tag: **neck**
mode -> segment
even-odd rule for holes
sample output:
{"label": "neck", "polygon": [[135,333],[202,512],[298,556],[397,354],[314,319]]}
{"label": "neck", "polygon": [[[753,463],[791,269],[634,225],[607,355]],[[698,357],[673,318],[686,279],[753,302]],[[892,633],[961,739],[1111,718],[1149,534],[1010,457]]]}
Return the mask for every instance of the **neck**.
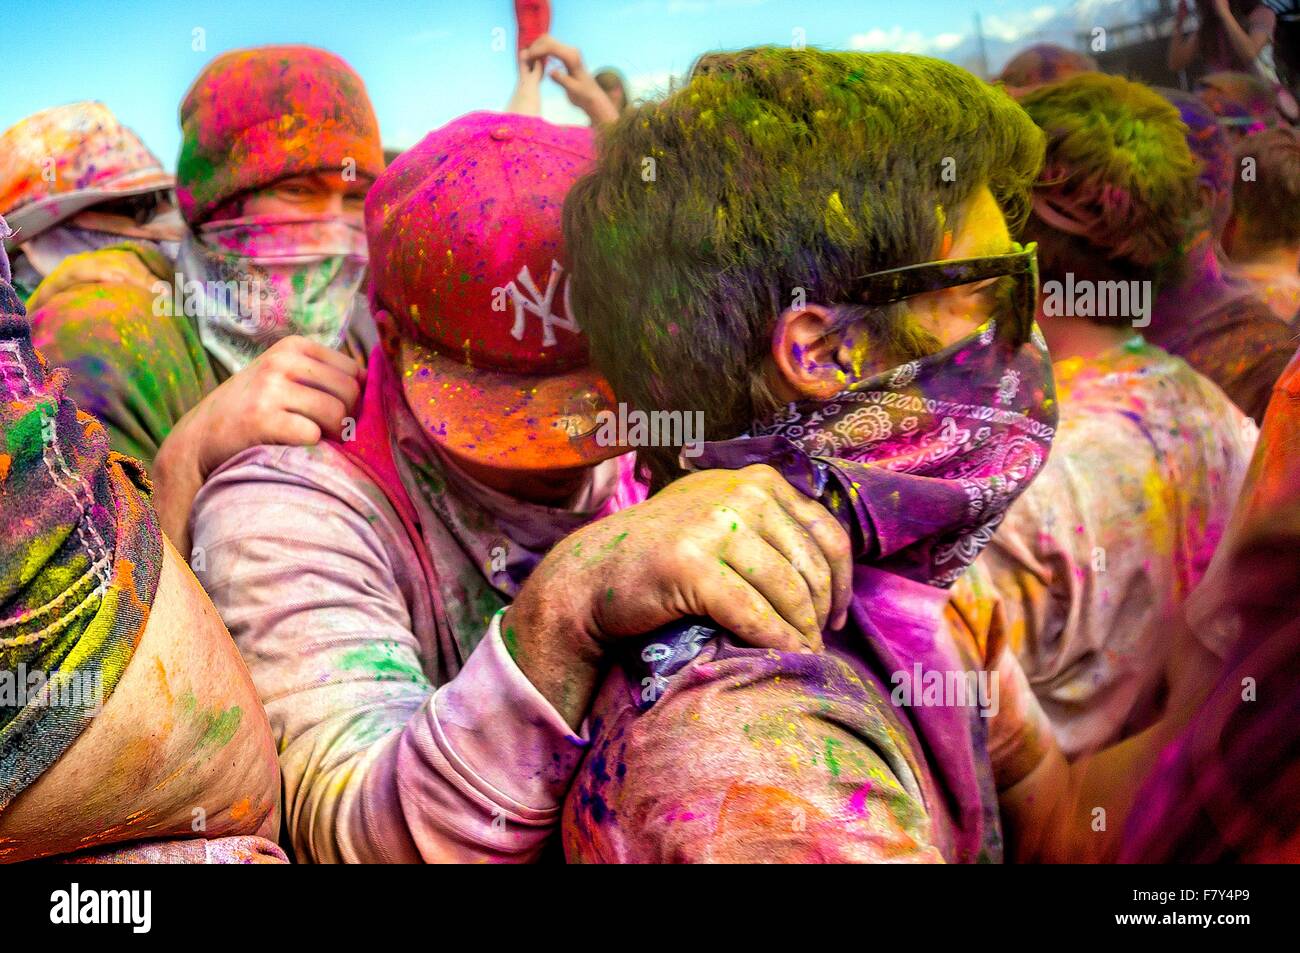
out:
{"label": "neck", "polygon": [[440,447],[436,447],[444,459],[463,473],[487,487],[526,503],[552,507],[561,507],[581,489],[591,469],[584,467],[551,471],[520,471],[503,469],[473,462],[446,452]]}
{"label": "neck", "polygon": [[1038,320],[1053,362],[1075,357],[1092,358],[1120,346],[1136,332],[1128,325],[1105,325],[1075,317],[1045,317],[1040,315]]}
{"label": "neck", "polygon": [[1155,324],[1162,327],[1165,320],[1173,320],[1184,323],[1211,310],[1224,300],[1240,293],[1240,289],[1225,279],[1217,250],[1217,244],[1207,232],[1194,242],[1187,255],[1178,281],[1158,290],[1153,310]]}

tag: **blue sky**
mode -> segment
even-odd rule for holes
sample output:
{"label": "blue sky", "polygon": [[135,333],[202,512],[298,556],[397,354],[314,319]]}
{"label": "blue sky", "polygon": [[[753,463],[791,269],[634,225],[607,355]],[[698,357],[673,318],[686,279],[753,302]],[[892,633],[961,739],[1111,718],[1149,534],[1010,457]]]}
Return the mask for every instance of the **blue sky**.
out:
{"label": "blue sky", "polygon": [[[333,50],[349,61],[366,80],[387,145],[406,147],[451,118],[474,109],[502,109],[513,87],[513,0],[80,0],[4,0],[0,20],[4,65],[0,80],[0,130],[41,108],[82,99],[101,99],[172,168],[179,145],[176,111],[183,93],[205,63],[223,50],[267,43],[309,43]],[[553,0],[552,33],[582,49],[589,66],[617,65],[630,78],[634,94],[647,94],[683,72],[702,51],[767,43],[791,44],[800,29],[807,44],[834,48],[901,49],[962,58],[978,10],[987,35],[1003,44],[1020,44],[1063,16],[1087,19],[1118,0],[759,0]],[[543,114],[555,121],[580,121],[557,87],[547,80]],[[493,29],[505,29],[505,51],[493,51]],[[200,35],[206,49],[192,49]]]}

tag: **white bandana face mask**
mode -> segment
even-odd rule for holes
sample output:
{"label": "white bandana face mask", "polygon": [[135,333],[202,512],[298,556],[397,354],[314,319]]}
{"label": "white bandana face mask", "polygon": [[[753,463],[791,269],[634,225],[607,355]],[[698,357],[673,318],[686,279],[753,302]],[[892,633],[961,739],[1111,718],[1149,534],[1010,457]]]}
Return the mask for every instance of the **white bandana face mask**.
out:
{"label": "white bandana face mask", "polygon": [[280,339],[297,334],[334,349],[342,343],[350,313],[368,263],[364,230],[335,217],[299,218],[283,216],[252,216],[205,224],[183,240],[177,258],[176,296],[186,315],[196,318],[201,340],[208,352],[230,373],[236,373]]}

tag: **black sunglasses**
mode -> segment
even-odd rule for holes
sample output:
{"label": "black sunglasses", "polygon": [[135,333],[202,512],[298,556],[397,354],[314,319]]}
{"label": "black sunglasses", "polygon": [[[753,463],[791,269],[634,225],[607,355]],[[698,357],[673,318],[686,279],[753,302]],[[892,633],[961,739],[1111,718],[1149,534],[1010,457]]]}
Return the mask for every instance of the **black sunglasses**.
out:
{"label": "black sunglasses", "polygon": [[1013,252],[1001,255],[927,262],[875,272],[853,279],[854,297],[857,303],[871,307],[882,307],[920,294],[998,278],[1015,278],[1015,290],[1010,294],[1013,313],[1011,322],[999,322],[1000,327],[1014,333],[1014,341],[1018,344],[1028,340],[1031,334],[1037,306],[1038,274],[1035,242],[1024,246],[1013,242]]}

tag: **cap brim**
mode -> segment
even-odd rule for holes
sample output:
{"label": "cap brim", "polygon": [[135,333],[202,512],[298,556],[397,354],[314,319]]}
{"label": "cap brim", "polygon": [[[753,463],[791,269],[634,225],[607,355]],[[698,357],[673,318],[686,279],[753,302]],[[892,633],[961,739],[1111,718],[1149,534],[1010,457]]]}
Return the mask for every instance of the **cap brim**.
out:
{"label": "cap brim", "polygon": [[4,216],[14,234],[6,243],[7,248],[14,248],[87,209],[101,203],[151,193],[174,189],[174,177],[164,172],[144,172],[107,185],[54,195],[12,211]]}
{"label": "cap brim", "polygon": [[427,434],[446,451],[475,463],[514,471],[544,471],[589,466],[624,453],[627,447],[598,443],[598,413],[616,410],[609,384],[590,366],[555,375],[522,375],[475,367],[450,359],[431,348],[409,340],[401,342],[397,369],[407,404]]}

